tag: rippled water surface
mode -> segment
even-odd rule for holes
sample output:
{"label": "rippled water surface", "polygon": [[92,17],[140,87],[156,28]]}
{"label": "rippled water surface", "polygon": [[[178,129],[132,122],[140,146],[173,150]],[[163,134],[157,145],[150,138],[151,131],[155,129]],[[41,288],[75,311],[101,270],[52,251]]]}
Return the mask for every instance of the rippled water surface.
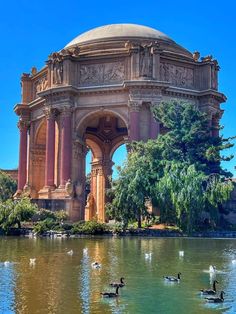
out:
{"label": "rippled water surface", "polygon": [[[236,263],[231,263],[236,257],[236,240],[220,239],[185,239],[113,238],[43,239],[9,238],[0,237],[0,313],[6,314],[15,313],[23,314],[50,313],[66,314],[81,313],[144,313],[176,314],[236,313]],[[216,277],[219,282],[217,290],[225,290],[225,302],[221,304],[207,304],[197,291],[201,288],[210,287],[212,278],[208,272],[209,265],[215,265],[218,271]],[[112,281],[116,281],[123,276],[127,284],[124,288],[120,289],[120,297],[113,299],[105,299],[101,297],[100,292],[107,291],[113,291],[108,284]],[[163,279],[163,275],[177,275],[178,271],[182,273],[182,281],[178,284],[168,284]],[[102,264],[101,269],[93,269],[90,264],[96,260]],[[152,253],[151,257],[146,258],[144,253]],[[30,258],[36,258],[35,263],[30,263]],[[184,256],[179,256],[179,251],[184,251]],[[66,254],[73,249],[73,255]]]}

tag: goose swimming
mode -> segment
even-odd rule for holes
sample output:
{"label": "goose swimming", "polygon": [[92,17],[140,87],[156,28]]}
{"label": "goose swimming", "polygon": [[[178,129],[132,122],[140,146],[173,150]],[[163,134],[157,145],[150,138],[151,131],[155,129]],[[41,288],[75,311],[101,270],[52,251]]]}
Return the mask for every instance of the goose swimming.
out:
{"label": "goose swimming", "polygon": [[216,281],[215,279],[213,282],[213,288],[211,289],[201,289],[200,292],[204,295],[215,295],[216,293],[216,283],[218,283],[217,279]]}
{"label": "goose swimming", "polygon": [[115,287],[119,287],[120,288],[125,286],[125,284],[123,280],[126,278],[122,277],[120,278],[120,282],[116,282],[110,283],[110,286]]}
{"label": "goose swimming", "polygon": [[119,287],[116,287],[116,292],[115,293],[113,292],[103,292],[100,294],[104,297],[112,298],[113,297],[117,297],[120,295],[118,293]]}
{"label": "goose swimming", "polygon": [[180,276],[181,274],[180,271],[177,275],[177,277],[171,276],[166,276],[162,277],[167,281],[172,282],[180,282]]}
{"label": "goose swimming", "polygon": [[219,297],[207,297],[205,298],[207,302],[212,303],[223,303],[224,301],[224,296],[222,296],[226,293],[223,291],[222,290]]}

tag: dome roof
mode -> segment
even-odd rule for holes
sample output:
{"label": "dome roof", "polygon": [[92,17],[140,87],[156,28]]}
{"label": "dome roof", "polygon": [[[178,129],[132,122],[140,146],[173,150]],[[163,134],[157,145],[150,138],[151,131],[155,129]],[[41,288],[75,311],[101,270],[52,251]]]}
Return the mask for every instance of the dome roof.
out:
{"label": "dome roof", "polygon": [[95,28],[84,33],[78,36],[66,45],[66,48],[72,46],[84,44],[90,42],[95,42],[107,40],[116,40],[126,38],[124,39],[135,38],[139,38],[146,39],[159,40],[176,44],[173,40],[163,33],[159,31],[149,27],[140,25],[132,24],[110,24],[112,25],[107,25]]}

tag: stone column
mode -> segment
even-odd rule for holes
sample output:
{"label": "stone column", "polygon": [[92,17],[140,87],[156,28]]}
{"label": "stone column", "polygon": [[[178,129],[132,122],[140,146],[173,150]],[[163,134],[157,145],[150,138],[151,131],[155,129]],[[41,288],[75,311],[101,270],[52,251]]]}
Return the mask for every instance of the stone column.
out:
{"label": "stone column", "polygon": [[158,135],[160,132],[160,126],[159,122],[156,121],[153,116],[153,115],[151,111],[150,124],[150,139],[156,139]]}
{"label": "stone column", "polygon": [[149,134],[151,140],[152,139],[156,139],[160,132],[160,123],[154,118],[152,110],[157,104],[153,103],[155,104],[151,104],[150,109],[150,136]]}
{"label": "stone column", "polygon": [[140,108],[141,106],[139,102],[135,101],[130,101],[129,103],[130,111],[129,116],[130,114],[130,134],[129,134],[131,142],[132,141],[139,141],[140,139]]}
{"label": "stone column", "polygon": [[18,178],[18,192],[22,192],[24,187],[26,183],[27,175],[27,135],[29,123],[26,121],[20,119],[19,123],[18,121],[18,125],[20,132],[20,146],[19,159]]}
{"label": "stone column", "polygon": [[66,108],[64,108],[64,109],[61,113],[61,121],[60,125],[61,131],[61,155],[60,176],[60,187],[64,187],[66,183],[71,177],[71,173],[72,151],[72,146],[71,125],[71,117],[72,111],[70,107]]}
{"label": "stone column", "polygon": [[46,152],[45,173],[45,187],[50,188],[50,187],[54,187],[54,179],[55,159],[55,111],[49,108],[48,107],[45,111],[46,119],[47,119],[46,142]]}

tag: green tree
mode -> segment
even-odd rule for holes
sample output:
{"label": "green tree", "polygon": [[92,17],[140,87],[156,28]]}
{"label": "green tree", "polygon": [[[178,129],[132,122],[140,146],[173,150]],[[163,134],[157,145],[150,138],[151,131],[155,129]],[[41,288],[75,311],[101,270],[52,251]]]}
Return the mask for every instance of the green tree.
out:
{"label": "green tree", "polygon": [[127,225],[129,221],[137,221],[140,228],[141,226],[141,217],[145,217],[149,215],[146,208],[145,203],[150,194],[152,189],[151,182],[155,182],[157,173],[153,174],[150,168],[154,164],[149,160],[153,156],[148,155],[149,159],[144,155],[142,149],[146,149],[141,143],[137,143],[136,146],[137,150],[128,155],[128,158],[124,166],[119,171],[118,179],[112,183],[110,193],[113,197],[112,202],[107,205],[108,214],[119,221],[123,221],[124,225]]}
{"label": "green tree", "polygon": [[8,175],[2,171],[0,169],[0,201],[5,201],[8,199],[12,198],[12,197],[16,191],[17,187],[17,183]]}
{"label": "green tree", "polygon": [[207,114],[199,110],[195,105],[188,103],[180,102],[176,100],[173,100],[169,102],[163,102],[153,110],[154,117],[168,130],[167,133],[159,137],[158,141],[162,152],[162,159],[170,161],[174,160],[188,163],[189,164],[195,164],[197,169],[201,170],[208,174],[216,173],[228,177],[233,175],[230,172],[223,170],[220,163],[223,160],[229,160],[234,156],[225,157],[220,155],[222,151],[233,146],[233,144],[229,141],[235,137],[225,139],[221,136],[212,136],[211,133],[212,130],[210,126]]}
{"label": "green tree", "polygon": [[212,221],[217,222],[218,216],[218,206],[228,199],[233,187],[231,181],[222,180],[220,176],[215,174],[208,176],[203,172],[196,169],[195,165],[189,165],[177,162],[171,162],[166,165],[163,177],[157,183],[156,188],[157,198],[161,212],[162,219],[165,222],[175,222],[181,229],[190,233],[199,225],[201,219],[201,215],[204,211],[209,213]]}
{"label": "green tree", "polygon": [[221,151],[232,146],[229,139],[224,139],[220,136],[212,137],[206,113],[202,113],[195,105],[174,101],[163,103],[153,111],[157,120],[161,122],[168,132],[161,135],[155,140],[146,142],[134,142],[130,144],[129,149],[130,153],[124,166],[120,171],[118,180],[112,184],[111,190],[113,195],[111,203],[107,206],[112,217],[126,222],[136,219],[140,222],[141,216],[147,216],[145,201],[149,198],[161,211],[161,220],[167,222],[174,222],[189,232],[193,230],[198,222],[201,211],[209,211],[212,217],[218,217],[218,207],[228,198],[232,189],[232,183],[224,181],[231,174],[221,168],[220,161],[228,159],[220,156]]}
{"label": "green tree", "polygon": [[3,230],[7,231],[11,227],[17,224],[18,228],[21,228],[21,222],[29,221],[33,216],[38,208],[37,205],[31,203],[29,198],[22,198],[18,200],[12,200],[8,199],[8,200],[4,202],[0,202],[0,226]]}

